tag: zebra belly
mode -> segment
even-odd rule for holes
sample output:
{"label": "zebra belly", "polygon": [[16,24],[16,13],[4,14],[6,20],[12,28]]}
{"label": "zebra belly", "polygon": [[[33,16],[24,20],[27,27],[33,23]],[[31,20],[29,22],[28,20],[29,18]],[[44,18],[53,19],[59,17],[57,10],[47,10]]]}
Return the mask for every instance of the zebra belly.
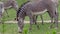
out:
{"label": "zebra belly", "polygon": [[40,15],[48,11],[47,10],[46,8],[44,11],[34,12],[31,13],[34,15]]}

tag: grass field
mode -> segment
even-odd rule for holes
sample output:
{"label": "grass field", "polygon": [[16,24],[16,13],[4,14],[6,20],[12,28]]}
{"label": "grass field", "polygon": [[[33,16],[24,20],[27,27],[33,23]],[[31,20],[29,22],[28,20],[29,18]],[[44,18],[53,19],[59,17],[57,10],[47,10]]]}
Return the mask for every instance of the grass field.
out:
{"label": "grass field", "polygon": [[[38,24],[40,29],[37,29],[36,25],[33,25],[32,29],[33,30],[29,31],[29,24],[25,24],[23,32],[23,34],[27,31],[27,34],[55,34],[53,33],[57,34],[60,34],[60,24],[59,27],[57,30],[53,28],[51,29],[47,28],[51,25],[48,23],[44,23],[44,25],[43,25],[39,23],[40,24]],[[2,25],[0,25],[0,26],[1,30],[0,30],[2,34],[19,34],[18,31],[18,29],[17,24],[12,24],[14,23],[10,24],[4,24],[4,26]],[[3,28],[1,28],[1,26],[3,26]]]}
{"label": "grass field", "polygon": [[[40,23],[37,24],[41,27],[40,28],[39,31],[34,24],[33,27],[31,28],[33,28],[31,32],[28,31],[30,30],[28,30],[30,25],[29,24],[25,24],[23,34],[25,33],[26,30],[27,32],[27,34],[55,34],[53,33],[57,34],[60,34],[60,22],[59,24],[59,28],[57,30],[53,28],[51,29],[47,28],[51,25],[48,23],[44,23],[44,25],[43,25]],[[5,24],[0,24],[0,34],[19,34],[18,31],[18,25],[16,24],[11,23],[7,24],[9,23],[3,23]],[[9,9],[7,10],[8,12],[9,17],[8,18],[5,11],[4,15],[4,21],[14,20],[14,19],[16,16],[16,11],[13,9]],[[48,14],[49,13],[45,13],[43,16],[44,21],[45,20],[49,20],[50,18]],[[22,6],[20,5],[27,1],[28,0],[17,0],[19,6]],[[58,6],[59,18],[60,16],[60,5]],[[29,20],[30,19],[26,16],[25,20]],[[40,17],[41,16],[38,16],[38,20],[41,20]],[[58,3],[60,4],[60,2]],[[58,19],[60,20],[60,18]],[[47,19],[47,17],[48,17],[48,18]]]}

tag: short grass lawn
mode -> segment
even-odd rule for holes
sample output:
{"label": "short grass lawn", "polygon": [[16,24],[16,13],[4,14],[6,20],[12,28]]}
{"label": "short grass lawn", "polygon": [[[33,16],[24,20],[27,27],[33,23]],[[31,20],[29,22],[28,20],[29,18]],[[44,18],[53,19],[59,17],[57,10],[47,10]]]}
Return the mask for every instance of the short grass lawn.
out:
{"label": "short grass lawn", "polygon": [[[60,24],[59,27],[57,30],[53,28],[51,29],[47,28],[51,25],[48,23],[44,23],[44,25],[43,25],[39,23],[38,22],[39,28],[38,30],[35,24],[34,26],[33,24],[32,29],[33,30],[29,31],[29,27],[30,25],[29,24],[25,24],[23,32],[23,34],[60,34]],[[1,23],[0,28],[0,33],[5,34],[19,34],[18,31],[18,25],[16,24],[11,23],[13,24],[6,24],[6,22],[3,26]],[[2,27],[1,28],[1,26],[2,26]]]}

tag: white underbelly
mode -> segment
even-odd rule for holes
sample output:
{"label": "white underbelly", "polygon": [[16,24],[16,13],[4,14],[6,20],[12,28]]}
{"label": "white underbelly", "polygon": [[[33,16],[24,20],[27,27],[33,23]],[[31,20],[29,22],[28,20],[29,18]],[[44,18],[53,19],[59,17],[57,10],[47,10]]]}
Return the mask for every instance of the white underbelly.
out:
{"label": "white underbelly", "polygon": [[47,12],[47,9],[43,10],[45,11],[34,12],[31,13],[34,15],[39,15],[44,13]]}

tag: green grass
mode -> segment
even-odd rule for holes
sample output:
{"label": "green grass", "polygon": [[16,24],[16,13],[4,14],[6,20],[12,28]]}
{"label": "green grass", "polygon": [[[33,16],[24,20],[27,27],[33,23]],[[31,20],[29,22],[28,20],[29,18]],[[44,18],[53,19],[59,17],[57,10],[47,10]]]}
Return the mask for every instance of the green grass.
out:
{"label": "green grass", "polygon": [[[29,30],[28,30],[30,25],[29,24],[25,24],[23,32],[23,34],[26,30],[27,32],[27,34],[51,34],[55,32],[59,32],[60,32],[60,25],[59,23],[59,28],[56,30],[52,28],[52,29],[47,28],[51,25],[48,23],[44,23],[44,25],[40,24],[39,23],[40,29],[38,30],[35,25],[33,25],[32,30],[30,33]],[[5,34],[19,34],[18,31],[18,25],[16,24],[0,24],[0,33]],[[16,11],[13,9],[9,9],[7,10],[8,12],[9,17],[8,18],[5,11],[4,15],[4,21],[13,20],[14,20],[14,19],[16,16]],[[45,20],[49,20],[50,18],[48,14],[49,13],[45,13],[43,16],[44,21]],[[27,1],[28,0],[17,0],[19,6],[22,6],[20,5]],[[60,17],[60,4],[58,8],[59,16]],[[29,17],[26,16],[25,20],[29,20]],[[38,20],[41,20],[40,17],[41,16],[38,16]],[[60,20],[60,18],[58,19]],[[48,17],[48,18],[47,19],[47,17]],[[60,33],[59,33],[59,34],[60,34]]]}
{"label": "green grass", "polygon": [[[44,25],[43,25],[39,23],[38,26],[39,24],[39,28],[38,30],[35,24],[34,26],[33,24],[32,29],[33,30],[29,31],[29,27],[30,25],[29,24],[25,24],[23,32],[24,34],[26,30],[27,32],[27,34],[51,34],[55,32],[56,33],[60,32],[60,24],[59,27],[57,30],[53,28],[51,29],[47,28],[51,25],[48,23],[44,23]],[[4,34],[20,34],[18,32],[18,28],[17,24],[4,24],[4,28],[1,28],[2,25],[0,25],[0,29],[3,29],[1,30],[0,31],[2,34],[4,31]]]}

